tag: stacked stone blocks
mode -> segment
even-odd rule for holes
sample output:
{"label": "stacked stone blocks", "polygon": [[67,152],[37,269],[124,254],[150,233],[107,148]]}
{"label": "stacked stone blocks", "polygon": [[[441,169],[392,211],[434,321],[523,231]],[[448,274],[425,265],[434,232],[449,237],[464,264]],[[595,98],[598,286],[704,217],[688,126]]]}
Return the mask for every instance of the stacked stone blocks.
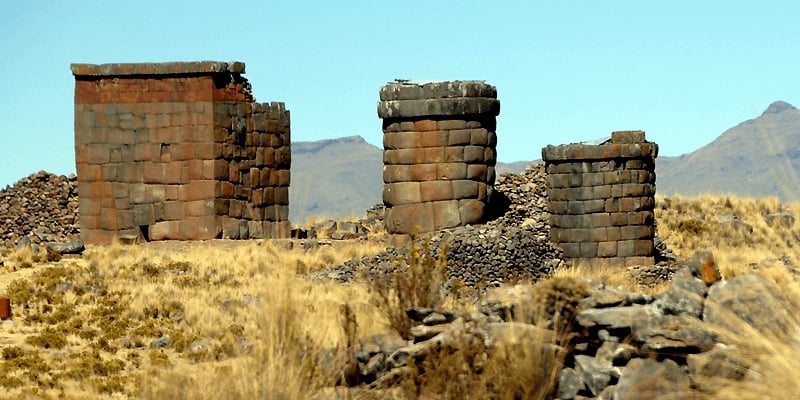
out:
{"label": "stacked stone blocks", "polygon": [[82,234],[84,241],[91,244],[105,244],[122,235],[140,235],[144,240],[281,237],[289,235],[288,198],[290,155],[289,113],[282,103],[255,103],[244,76],[244,63],[197,62],[191,63],[119,64],[72,64],[72,71],[75,76],[75,145]]}
{"label": "stacked stone blocks", "polygon": [[454,81],[421,83],[403,82],[391,83],[381,88],[377,114],[383,119],[384,169],[383,201],[387,207],[386,220],[387,230],[391,233],[402,234],[433,231],[481,222],[495,179],[496,147],[495,118],[500,111],[495,88],[480,81]]}
{"label": "stacked stone blocks", "polygon": [[647,142],[643,131],[612,132],[611,140],[598,145],[576,144],[545,147],[541,153],[546,166],[549,203],[551,218],[551,239],[563,249],[565,257],[610,265],[653,265],[654,246],[655,164],[658,148],[655,143]]}

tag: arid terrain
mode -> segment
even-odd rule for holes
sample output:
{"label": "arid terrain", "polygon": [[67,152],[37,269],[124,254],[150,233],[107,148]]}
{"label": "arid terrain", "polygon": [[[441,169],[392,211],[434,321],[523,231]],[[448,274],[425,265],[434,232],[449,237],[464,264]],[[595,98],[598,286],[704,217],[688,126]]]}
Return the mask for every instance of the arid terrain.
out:
{"label": "arid terrain", "polygon": [[[352,240],[313,239],[147,243],[90,248],[79,257],[34,252],[30,246],[1,250],[0,295],[11,298],[13,318],[0,324],[2,398],[425,398],[551,398],[558,395],[559,371],[579,360],[574,338],[580,323],[570,317],[554,325],[554,336],[541,336],[536,354],[544,354],[540,343],[559,345],[545,357],[532,358],[528,350],[516,353],[499,352],[465,341],[405,362],[404,374],[394,374],[390,368],[371,375],[364,372],[365,362],[352,360],[375,337],[406,339],[428,337],[406,315],[406,307],[429,306],[443,313],[480,313],[490,296],[531,286],[532,299],[553,288],[564,291],[590,281],[655,298],[670,291],[670,282],[655,275],[642,275],[640,269],[611,269],[565,263],[537,282],[518,277],[489,285],[484,281],[474,290],[448,278],[447,246],[438,246],[438,254],[426,254],[428,242],[387,253],[388,237],[377,230]],[[671,276],[697,250],[711,250],[724,280],[753,273],[776,285],[784,302],[773,305],[790,339],[778,340],[771,332],[754,332],[752,327],[732,316],[732,324],[715,338],[741,350],[733,360],[740,374],[696,376],[684,396],[716,398],[788,398],[799,389],[791,374],[797,356],[797,322],[791,305],[800,302],[796,278],[800,262],[794,249],[800,244],[799,207],[772,199],[658,197],[656,217],[658,235],[679,261],[662,261],[659,267]],[[401,254],[389,262],[405,273],[363,271],[344,284],[334,277],[345,261],[378,254]],[[558,296],[545,302],[563,311],[566,303],[577,313],[582,303]],[[649,353],[653,359],[676,358],[674,347]],[[591,394],[591,386],[575,392]]]}

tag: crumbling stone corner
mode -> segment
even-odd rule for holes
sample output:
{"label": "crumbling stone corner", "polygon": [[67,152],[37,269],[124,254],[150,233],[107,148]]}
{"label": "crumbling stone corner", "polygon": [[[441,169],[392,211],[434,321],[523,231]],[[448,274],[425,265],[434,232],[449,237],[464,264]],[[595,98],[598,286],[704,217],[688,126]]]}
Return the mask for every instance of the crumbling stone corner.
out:
{"label": "crumbling stone corner", "polygon": [[82,239],[88,244],[105,244],[122,235],[136,235],[145,240],[197,240],[219,238],[255,238],[288,237],[290,229],[288,214],[291,154],[289,112],[281,102],[257,103],[251,93],[249,82],[244,77],[244,62],[189,62],[120,64],[72,64],[71,69],[75,79],[75,145]]}
{"label": "crumbling stone corner", "polygon": [[414,232],[427,232],[482,222],[495,179],[496,148],[497,138],[495,130],[499,106],[495,87],[479,81],[413,82],[401,81],[382,86],[378,106],[378,116],[383,119],[384,169],[383,173],[384,181],[383,200],[387,208],[385,219],[388,233],[407,234]]}
{"label": "crumbling stone corner", "polygon": [[658,147],[655,143],[647,142],[643,131],[622,131],[613,132],[610,139],[600,144],[574,144],[545,147],[541,153],[546,166],[551,226],[551,240],[563,249],[565,257],[589,262],[623,266],[638,265],[652,265],[654,261],[654,238],[655,234],[654,211],[656,186],[655,163]]}

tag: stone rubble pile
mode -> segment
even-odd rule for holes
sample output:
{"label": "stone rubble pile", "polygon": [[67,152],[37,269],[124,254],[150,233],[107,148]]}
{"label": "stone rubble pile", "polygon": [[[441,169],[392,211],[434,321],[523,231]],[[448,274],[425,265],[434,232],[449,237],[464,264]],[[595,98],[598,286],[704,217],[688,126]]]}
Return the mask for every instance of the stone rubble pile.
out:
{"label": "stone rubble pile", "polygon": [[[446,243],[447,253],[447,271],[450,279],[456,279],[471,287],[480,286],[495,287],[508,280],[515,281],[529,279],[535,281],[565,264],[562,250],[551,243],[546,180],[546,174],[542,163],[533,163],[520,174],[503,174],[496,181],[488,212],[488,221],[484,224],[453,228],[421,236],[417,246],[424,246],[426,242],[432,255],[439,256]],[[407,253],[409,246],[399,248],[391,247],[376,256],[359,258],[313,274],[314,279],[331,279],[346,283],[362,273],[369,275],[393,272],[397,267],[397,258]],[[657,259],[665,261],[657,265],[632,268],[631,272],[639,282],[649,286],[672,276],[674,256],[664,243],[657,239]],[[370,228],[380,224],[379,214],[383,209],[380,205],[370,209],[365,220],[357,222],[359,232],[369,232]],[[356,233],[339,232],[337,223],[329,221],[315,230],[322,233],[327,229],[339,236],[346,235],[356,237]]]}
{"label": "stone rubble pile", "polygon": [[747,325],[759,332],[790,336],[797,333],[786,331],[793,307],[779,293],[777,287],[760,275],[750,274],[722,280],[712,254],[704,250],[682,263],[666,292],[655,296],[637,293],[587,278],[561,278],[534,285],[507,286],[489,291],[480,304],[479,312],[466,312],[442,309],[410,308],[406,314],[419,324],[411,329],[411,340],[405,341],[395,334],[368,337],[347,350],[350,357],[340,358],[347,366],[322,363],[325,371],[347,371],[353,375],[339,381],[348,384],[363,383],[374,389],[389,387],[429,356],[438,354],[444,349],[454,350],[480,342],[487,355],[509,343],[532,351],[567,352],[555,395],[559,399],[597,399],[690,398],[699,392],[711,395],[720,388],[718,379],[747,379],[741,349],[730,343],[723,332],[737,333]]}
{"label": "stone rubble pile", "polygon": [[[469,287],[482,286],[498,286],[506,280],[536,280],[550,274],[556,268],[563,265],[561,250],[550,243],[546,190],[543,167],[539,164],[533,164],[521,174],[504,174],[497,181],[490,210],[491,220],[484,224],[454,228],[419,236],[417,246],[428,247],[432,255],[439,256],[446,247],[447,261],[446,270],[450,279],[460,280]],[[331,279],[343,282],[350,281],[360,273],[373,274],[383,274],[397,269],[397,258],[407,253],[409,246],[400,248],[391,247],[378,255],[351,260],[341,265],[315,273],[312,277],[318,279]]]}
{"label": "stone rubble pile", "polygon": [[60,176],[41,171],[24,178],[0,191],[0,247],[14,248],[26,237],[25,241],[31,244],[43,244],[49,242],[65,242],[78,240],[80,236],[79,214],[77,180],[75,176]]}

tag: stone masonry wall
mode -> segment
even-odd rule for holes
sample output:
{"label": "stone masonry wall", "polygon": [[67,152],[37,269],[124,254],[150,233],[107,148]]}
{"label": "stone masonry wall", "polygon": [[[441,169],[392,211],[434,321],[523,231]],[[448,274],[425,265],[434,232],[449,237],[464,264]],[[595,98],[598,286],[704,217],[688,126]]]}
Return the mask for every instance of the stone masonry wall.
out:
{"label": "stone masonry wall", "polygon": [[387,209],[385,220],[388,232],[398,234],[433,231],[481,222],[495,179],[496,145],[495,118],[499,113],[499,103],[496,97],[496,88],[481,81],[463,81],[416,83],[403,82],[390,83],[381,88],[377,114],[383,119],[384,165],[384,182],[383,199]]}
{"label": "stone masonry wall", "polygon": [[611,140],[598,145],[580,144],[548,146],[541,151],[547,172],[547,181],[551,222],[551,239],[563,249],[565,257],[589,262],[593,264],[601,263],[609,265],[652,265],[654,252],[655,161],[658,149],[657,145],[646,141],[644,132],[639,131],[612,132]]}
{"label": "stone masonry wall", "polygon": [[289,113],[282,103],[256,103],[244,76],[244,63],[187,62],[183,63],[110,64],[73,64],[71,68],[75,78],[75,145],[82,238],[88,244],[105,244],[122,235],[139,235],[143,240],[283,237],[289,234],[288,199],[290,156]]}

